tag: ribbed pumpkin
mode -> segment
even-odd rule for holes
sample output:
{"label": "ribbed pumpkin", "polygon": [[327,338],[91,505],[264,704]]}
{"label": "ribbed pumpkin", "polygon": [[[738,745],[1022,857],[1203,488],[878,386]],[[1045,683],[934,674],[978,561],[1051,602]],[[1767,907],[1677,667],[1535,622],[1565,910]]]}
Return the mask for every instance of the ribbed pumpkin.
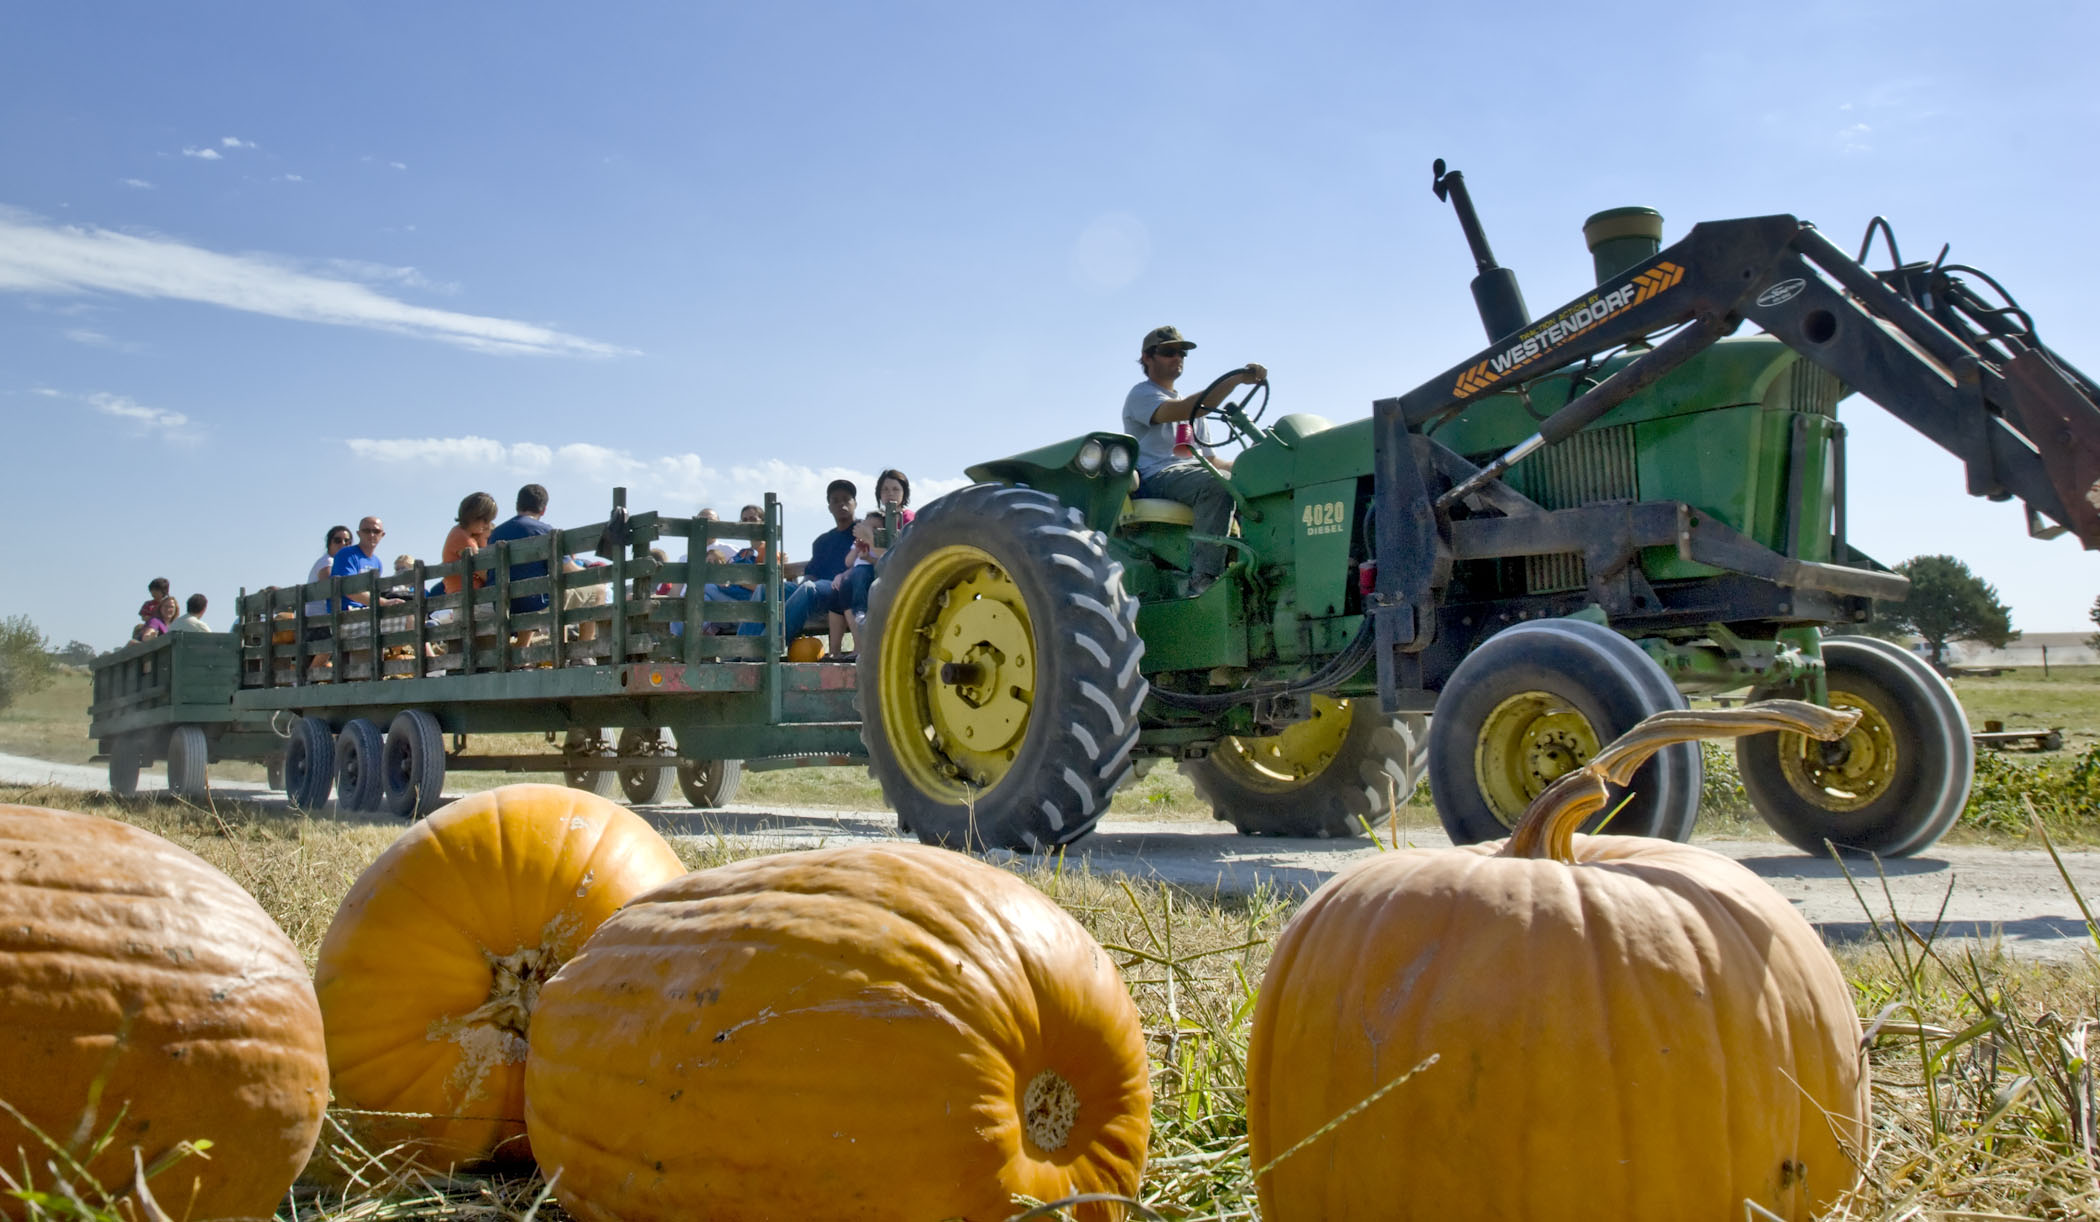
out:
{"label": "ribbed pumpkin", "polygon": [[1868,1099],[1858,1020],[1846,982],[1816,933],[1774,889],[1737,863],[1705,849],[1654,839],[1573,833],[1605,801],[1600,775],[1624,785],[1641,760],[1670,742],[1780,728],[1836,739],[1853,717],[1789,701],[1718,714],[1680,711],[1652,717],[1540,796],[1509,841],[1453,849],[1388,851],[1342,872],[1316,892],[1280,935],[1256,1005],[1248,1058],[1249,1138],[1260,1198],[1268,1222],[1358,1219],[1584,1219],[1667,1222],[1745,1217],[1745,1199],[1781,1218],[1803,1219],[1855,1182]]}
{"label": "ribbed pumpkin", "polygon": [[[210,1157],[182,1157],[148,1184],[163,1207],[175,1217],[270,1216],[308,1159],[320,1130],[328,1092],[320,1016],[302,956],[251,896],[214,867],[154,834],[115,820],[43,808],[0,805],[0,1097],[45,1135],[78,1153],[101,1189],[120,1197],[134,1178],[134,1149],[147,1167],[185,1141],[210,1140]],[[0,1110],[0,1163],[18,1182],[26,1160],[34,1188],[51,1190],[53,1155],[10,1114]],[[84,1133],[97,1137],[114,1128],[114,1136],[101,1155],[86,1160]],[[22,1202],[0,1195],[0,1216],[22,1217]],[[74,1184],[85,1199],[96,1200],[93,1187]]]}
{"label": "ribbed pumpkin", "polygon": [[476,794],[444,806],[401,836],[360,876],[337,911],[320,949],[316,975],[337,1104],[368,1147],[401,1144],[427,1164],[528,1161],[522,1097],[526,1034],[542,984],[620,904],[685,871],[672,849],[649,824],[623,807],[584,791],[543,784],[518,784]]}
{"label": "ribbed pumpkin", "polygon": [[[1006,1219],[1014,1192],[1049,1200],[1080,1192],[1136,1193],[1150,1130],[1149,1068],[1138,1013],[1109,955],[1056,904],[1008,873],[950,850],[886,843],[753,859],[686,876],[636,900],[610,920],[543,990],[527,1070],[527,1115],[533,1146],[565,1209],[588,1220],[781,1219]],[[1084,1219],[1120,1218],[1121,1207],[1096,1202],[1076,1209]]]}

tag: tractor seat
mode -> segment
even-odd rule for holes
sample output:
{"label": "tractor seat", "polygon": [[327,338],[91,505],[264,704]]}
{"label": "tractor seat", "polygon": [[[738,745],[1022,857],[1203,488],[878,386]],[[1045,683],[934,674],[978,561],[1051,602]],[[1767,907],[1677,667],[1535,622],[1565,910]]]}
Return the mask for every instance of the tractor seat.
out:
{"label": "tractor seat", "polygon": [[1118,520],[1119,527],[1141,524],[1156,524],[1188,527],[1194,523],[1192,506],[1173,500],[1154,498],[1126,498]]}

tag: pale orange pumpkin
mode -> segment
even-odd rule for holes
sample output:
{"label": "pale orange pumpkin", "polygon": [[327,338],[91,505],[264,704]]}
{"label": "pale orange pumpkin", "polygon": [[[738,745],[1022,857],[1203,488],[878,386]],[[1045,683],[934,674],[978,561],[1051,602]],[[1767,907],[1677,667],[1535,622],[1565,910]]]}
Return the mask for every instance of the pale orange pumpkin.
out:
{"label": "pale orange pumpkin", "polygon": [[[712,1218],[1005,1219],[1015,1192],[1050,1201],[1077,1193],[1136,1194],[1150,1130],[1149,1068],[1138,1013],[1110,957],[1076,921],[1020,879],[968,856],[913,844],[887,843],[759,858],[688,875],[639,898],[610,919],[542,991],[527,1069],[527,1118],[535,1153],[564,1207],[582,1219],[631,1221]],[[1120,1206],[1097,1202],[1074,1209],[1082,1219],[1120,1218]]]}
{"label": "pale orange pumpkin", "polygon": [[517,784],[479,793],[447,805],[409,829],[360,876],[338,910],[320,948],[316,975],[337,1102],[369,1148],[400,1145],[427,1164],[529,1161],[521,1097],[527,1030],[541,986],[612,912],[632,897],[685,871],[663,837],[633,812],[586,791],[542,784]]}
{"label": "pale orange pumpkin", "polygon": [[[137,1163],[149,1167],[187,1141],[210,1141],[209,1157],[182,1156],[148,1182],[149,1190],[174,1217],[270,1216],[308,1159],[320,1130],[328,1092],[320,1015],[301,955],[254,899],[216,868],[157,835],[118,821],[58,810],[0,804],[0,1097],[47,1137],[79,1155],[94,1185],[71,1181],[83,1199],[126,1194]],[[18,1182],[26,1161],[34,1189],[52,1191],[54,1155],[10,1113],[0,1109],[0,1163]],[[23,1217],[22,1201],[0,1194],[0,1216]],[[88,1142],[108,1131],[113,1136],[100,1155],[87,1157]]]}
{"label": "pale orange pumpkin", "polygon": [[1335,876],[1304,905],[1279,938],[1255,1008],[1247,1067],[1249,1144],[1264,1219],[1274,1222],[1308,1219],[1592,1219],[1631,1222],[1744,1217],[1746,1200],[1780,1218],[1805,1219],[1855,1183],[1869,1096],[1858,1021],[1847,983],[1814,929],[1771,887],[1738,863],[1703,848],[1646,838],[1573,833],[1605,800],[1600,775],[1624,785],[1639,762],[1667,742],[1779,727],[1836,739],[1852,717],[1788,701],[1726,713],[1671,712],[1648,720],[1541,796],[1509,841],[1452,849],[1385,852]]}

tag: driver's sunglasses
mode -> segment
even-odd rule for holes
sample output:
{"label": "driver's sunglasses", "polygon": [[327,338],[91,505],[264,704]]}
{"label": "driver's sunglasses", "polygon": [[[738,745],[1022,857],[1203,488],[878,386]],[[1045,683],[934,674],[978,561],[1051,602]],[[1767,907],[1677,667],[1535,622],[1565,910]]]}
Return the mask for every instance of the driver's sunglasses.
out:
{"label": "driver's sunglasses", "polygon": [[1154,349],[1152,354],[1156,357],[1185,357],[1186,349],[1160,347]]}

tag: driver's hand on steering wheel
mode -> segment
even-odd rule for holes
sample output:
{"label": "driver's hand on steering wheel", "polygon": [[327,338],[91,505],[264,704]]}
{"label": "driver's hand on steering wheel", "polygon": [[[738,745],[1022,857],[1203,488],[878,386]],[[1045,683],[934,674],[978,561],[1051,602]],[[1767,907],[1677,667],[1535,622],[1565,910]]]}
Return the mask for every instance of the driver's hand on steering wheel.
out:
{"label": "driver's hand on steering wheel", "polygon": [[1267,380],[1266,368],[1262,365],[1257,363],[1249,363],[1245,368],[1240,377],[1240,384],[1245,385],[1256,384]]}

